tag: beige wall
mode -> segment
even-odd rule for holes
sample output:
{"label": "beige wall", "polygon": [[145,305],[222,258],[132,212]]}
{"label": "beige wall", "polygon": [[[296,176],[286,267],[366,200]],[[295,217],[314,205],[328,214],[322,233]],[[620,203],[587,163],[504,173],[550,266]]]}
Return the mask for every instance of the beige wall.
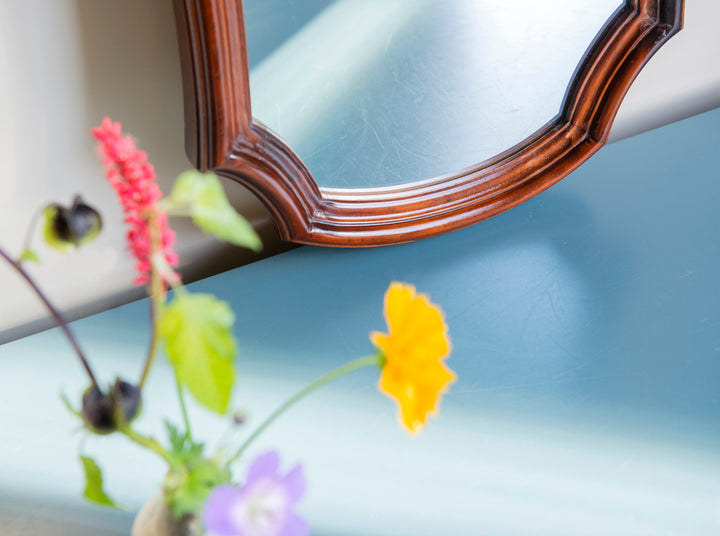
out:
{"label": "beige wall", "polygon": [[[120,121],[138,140],[155,164],[161,184],[166,190],[174,177],[190,165],[184,153],[181,80],[171,2],[167,0],[2,0],[0,10],[0,244],[14,252],[20,250],[24,230],[36,209],[51,201],[68,202],[74,193],[80,193],[104,214],[105,229],[93,246],[65,256],[37,245],[43,263],[30,269],[60,307],[78,314],[94,311],[141,296],[141,289],[132,287],[133,263],[124,253],[121,214],[113,191],[107,186],[89,131],[106,114]],[[4,264],[0,267],[0,342],[46,325],[45,313],[37,300]],[[227,248],[198,232],[184,220],[173,221],[179,235],[179,250],[185,273],[196,276],[247,262],[257,257],[241,250]],[[278,245],[267,211],[254,197],[237,184],[227,184],[228,192],[236,207],[261,230],[270,251]]]}
{"label": "beige wall", "polygon": [[[38,246],[43,263],[30,269],[54,300],[73,316],[94,312],[141,295],[141,289],[132,287],[133,265],[122,249],[124,231],[114,194],[105,182],[88,130],[107,114],[120,121],[138,138],[143,149],[147,150],[166,189],[175,175],[190,166],[183,152],[182,94],[171,0],[1,0],[0,5],[0,244],[16,253],[21,246],[22,235],[35,210],[50,201],[67,201],[79,191],[105,215],[105,230],[93,246],[65,257]],[[661,50],[641,75],[621,108],[610,139],[617,139],[720,105],[720,37],[713,24],[720,19],[720,3],[716,0],[687,0],[686,29]],[[0,343],[50,325],[37,300],[5,265],[0,265]],[[178,221],[182,264],[189,276],[205,274],[251,261],[254,257],[242,251],[225,248]],[[272,253],[280,247],[264,207],[239,185],[227,185],[232,201],[261,231]]]}
{"label": "beige wall", "polygon": [[613,142],[720,106],[720,33],[717,28],[717,22],[720,18],[720,0],[685,0],[685,19],[684,29],[661,48],[644,68],[627,94],[615,120],[609,141]]}

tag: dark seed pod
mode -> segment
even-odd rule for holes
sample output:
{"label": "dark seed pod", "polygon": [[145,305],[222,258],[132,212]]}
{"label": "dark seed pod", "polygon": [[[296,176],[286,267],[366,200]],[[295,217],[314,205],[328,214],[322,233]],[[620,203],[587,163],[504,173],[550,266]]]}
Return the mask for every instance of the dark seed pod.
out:
{"label": "dark seed pod", "polygon": [[93,239],[102,229],[102,219],[96,210],[85,203],[80,196],[75,196],[73,203],[69,208],[58,204],[52,204],[45,209],[46,220],[45,233],[46,240],[52,247],[62,250],[67,249],[68,245],[78,246]]}
{"label": "dark seed pod", "polygon": [[141,393],[138,387],[118,379],[108,393],[103,393],[95,386],[90,387],[84,394],[82,404],[82,414],[87,426],[95,432],[101,434],[108,434],[129,423],[138,415],[141,404]]}

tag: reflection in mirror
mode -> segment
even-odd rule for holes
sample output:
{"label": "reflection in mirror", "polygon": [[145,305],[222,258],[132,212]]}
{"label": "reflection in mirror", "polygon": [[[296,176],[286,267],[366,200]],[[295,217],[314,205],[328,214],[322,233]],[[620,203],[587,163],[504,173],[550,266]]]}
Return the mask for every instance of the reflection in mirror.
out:
{"label": "reflection in mirror", "polygon": [[444,0],[244,0],[253,115],[278,134],[295,150],[321,188],[361,188],[396,185],[452,174],[506,151],[541,129],[559,113],[568,83],[591,41],[621,4],[620,0],[544,0]]}

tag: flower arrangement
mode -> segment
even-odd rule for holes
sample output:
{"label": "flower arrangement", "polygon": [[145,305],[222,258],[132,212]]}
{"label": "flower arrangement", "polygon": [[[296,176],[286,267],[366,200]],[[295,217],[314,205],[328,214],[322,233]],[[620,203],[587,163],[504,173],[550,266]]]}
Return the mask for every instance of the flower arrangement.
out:
{"label": "flower arrangement", "polygon": [[[234,366],[237,345],[232,332],[234,316],[229,304],[212,295],[188,292],[176,270],[175,235],[169,226],[169,217],[189,217],[205,232],[233,244],[259,251],[263,245],[251,226],[231,206],[216,175],[188,170],[177,178],[169,195],[165,198],[156,181],[155,171],[132,137],[123,135],[121,125],[106,118],[93,132],[109,183],[118,195],[128,228],[127,247],[135,260],[136,284],[147,286],[150,305],[151,342],[137,383],[119,378],[110,386],[99,386],[90,363],[70,327],[25,269],[25,263],[40,261],[27,239],[23,251],[15,258],[0,247],[0,254],[36,292],[65,334],[84,367],[90,383],[77,404],[63,396],[63,401],[90,434],[122,434],[130,441],[161,456],[168,467],[161,493],[138,513],[132,535],[203,534],[218,536],[307,536],[308,526],[295,510],[308,485],[301,464],[283,472],[278,452],[268,451],[251,461],[243,480],[233,473],[234,464],[245,457],[246,451],[279,416],[316,389],[363,366],[379,368],[378,390],[396,402],[400,423],[410,434],[417,434],[437,410],[442,396],[456,377],[445,363],[452,349],[441,309],[409,284],[392,282],[384,297],[384,310],[388,331],[369,334],[375,352],[334,369],[289,398],[228,455],[225,451],[209,454],[193,434],[184,399],[189,394],[202,406],[223,417],[227,414],[235,377]],[[145,403],[143,389],[155,359],[162,349],[173,367],[183,422],[181,427],[166,421],[167,442],[139,433],[133,426]],[[102,229],[101,215],[77,195],[70,206],[54,204],[44,208],[43,238],[51,247],[64,252],[91,241]],[[80,456],[86,480],[84,495],[89,501],[110,507],[117,507],[104,488],[101,469],[93,458]]]}

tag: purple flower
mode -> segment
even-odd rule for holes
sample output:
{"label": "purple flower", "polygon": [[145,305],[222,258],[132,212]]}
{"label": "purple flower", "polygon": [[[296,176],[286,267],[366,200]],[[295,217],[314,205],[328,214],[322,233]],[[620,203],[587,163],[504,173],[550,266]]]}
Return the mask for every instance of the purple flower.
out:
{"label": "purple flower", "polygon": [[209,494],[204,507],[202,517],[203,525],[207,533],[214,536],[306,536],[310,533],[305,522],[292,511],[293,506],[299,501],[305,492],[306,484],[300,464],[296,466],[284,476],[279,473],[279,456],[277,452],[271,451],[257,457],[249,467],[245,485],[241,487],[228,484],[218,486]]}

